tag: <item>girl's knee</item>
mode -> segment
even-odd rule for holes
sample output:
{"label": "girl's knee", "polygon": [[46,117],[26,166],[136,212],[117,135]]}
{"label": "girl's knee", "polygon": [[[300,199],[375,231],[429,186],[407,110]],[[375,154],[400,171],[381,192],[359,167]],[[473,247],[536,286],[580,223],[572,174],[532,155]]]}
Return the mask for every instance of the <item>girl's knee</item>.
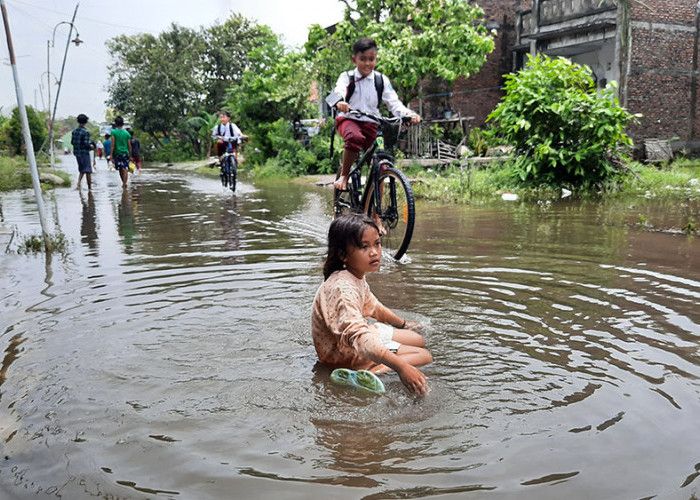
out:
{"label": "girl's knee", "polygon": [[424,338],[419,334],[411,330],[395,329],[392,339],[402,344],[423,348],[426,346]]}

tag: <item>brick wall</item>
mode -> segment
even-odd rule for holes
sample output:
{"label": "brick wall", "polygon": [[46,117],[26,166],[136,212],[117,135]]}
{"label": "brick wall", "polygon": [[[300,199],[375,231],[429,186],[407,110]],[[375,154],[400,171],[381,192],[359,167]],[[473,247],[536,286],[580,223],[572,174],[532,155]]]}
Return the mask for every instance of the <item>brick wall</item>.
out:
{"label": "brick wall", "polygon": [[[639,124],[630,128],[628,132],[635,140],[651,137],[688,139],[691,120],[691,81],[693,54],[695,49],[695,30],[696,0],[630,0],[631,31],[630,70],[627,82],[627,107],[630,112],[645,114]],[[467,79],[457,79],[449,90],[443,82],[424,82],[424,94],[437,94],[452,91],[452,97],[439,96],[426,98],[423,102],[423,116],[429,119],[449,105],[463,116],[475,116],[470,126],[483,126],[486,118],[502,98],[503,93],[499,88],[502,82],[502,76],[512,71],[512,49],[515,43],[515,26],[516,12],[528,10],[532,5],[532,0],[477,0],[484,11],[486,24],[497,24],[498,35],[495,39],[495,49],[479,72]],[[700,91],[699,87],[694,124],[693,139],[700,142]],[[413,109],[418,109],[418,103],[414,100]]]}
{"label": "brick wall", "polygon": [[[684,140],[689,139],[691,122],[691,83],[693,56],[695,49],[695,0],[645,0],[643,4],[639,2],[630,2],[631,33],[630,68],[627,83],[627,107],[630,112],[643,114],[639,124],[630,128],[628,132],[636,140],[652,137],[668,139],[674,137]],[[700,107],[697,102],[694,132],[694,140],[700,139],[697,111]]]}
{"label": "brick wall", "polygon": [[[533,0],[482,0],[477,2],[484,11],[484,23],[489,29],[495,28],[498,34],[494,39],[495,47],[478,73],[466,78],[457,78],[450,89],[443,82],[425,80],[423,90],[424,95],[452,92],[451,97],[440,96],[428,97],[423,100],[423,116],[428,119],[435,117],[448,106],[463,116],[473,116],[474,120],[470,122],[470,126],[483,126],[486,118],[500,101],[504,94],[500,88],[503,81],[503,75],[512,72],[512,48],[515,43],[515,30],[514,26],[516,11],[530,8]],[[412,109],[419,109],[417,100],[412,103]]]}
{"label": "brick wall", "polygon": [[682,77],[651,73],[639,73],[631,75],[628,84],[627,94],[628,102],[628,108],[630,112],[644,114],[638,125],[630,127],[628,133],[636,140],[653,137],[667,139],[677,137],[683,140],[687,140],[690,114],[690,76]]}
{"label": "brick wall", "polygon": [[654,23],[664,23],[681,24],[689,26],[694,26],[695,13],[697,0],[630,0],[630,18],[636,21],[642,21]]}

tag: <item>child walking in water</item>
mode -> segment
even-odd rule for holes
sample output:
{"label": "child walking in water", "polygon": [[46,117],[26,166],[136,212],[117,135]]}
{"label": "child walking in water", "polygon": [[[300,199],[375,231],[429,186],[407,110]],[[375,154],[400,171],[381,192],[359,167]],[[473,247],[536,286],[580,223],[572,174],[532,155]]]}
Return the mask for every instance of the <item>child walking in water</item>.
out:
{"label": "child walking in water", "polygon": [[[384,305],[373,295],[365,279],[365,274],[379,270],[382,252],[378,225],[365,214],[348,214],[337,218],[331,224],[328,235],[328,253],[324,267],[324,283],[319,287],[314,300],[312,314],[312,336],[319,360],[331,368],[349,368],[355,370],[368,370],[377,375],[395,370],[408,390],[417,395],[425,395],[429,390],[425,375],[416,367],[432,363],[432,356],[425,346],[424,338],[414,331],[418,323],[405,321]],[[377,322],[371,326],[366,320],[373,317]]]}

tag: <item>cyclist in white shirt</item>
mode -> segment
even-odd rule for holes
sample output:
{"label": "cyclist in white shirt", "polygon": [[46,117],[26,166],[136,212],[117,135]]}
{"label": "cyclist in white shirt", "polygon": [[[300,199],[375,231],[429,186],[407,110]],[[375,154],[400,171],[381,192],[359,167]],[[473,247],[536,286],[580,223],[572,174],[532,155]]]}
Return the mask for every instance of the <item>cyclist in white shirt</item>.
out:
{"label": "cyclist in white shirt", "polygon": [[233,144],[233,148],[236,149],[238,143],[242,140],[248,140],[247,136],[243,134],[236,124],[232,122],[230,112],[226,110],[222,110],[219,114],[220,123],[213,128],[212,137],[217,140],[216,148],[218,158],[217,165],[220,165],[222,156],[226,152],[229,142]]}
{"label": "cyclist in white shirt", "polygon": [[[368,38],[360,38],[354,43],[352,61],[357,67],[353,70],[344,72],[339,76],[334,93],[346,98],[335,105],[339,112],[336,121],[336,128],[344,140],[344,147],[341,172],[334,184],[335,188],[345,190],[350,169],[360,151],[368,149],[376,139],[377,127],[376,122],[367,117],[346,114],[351,109],[374,115],[379,115],[380,93],[381,99],[395,117],[410,116],[413,124],[421,120],[420,116],[402,104],[387,77],[375,71],[377,59],[377,46],[375,40]],[[377,87],[375,79],[381,77],[381,92]]]}

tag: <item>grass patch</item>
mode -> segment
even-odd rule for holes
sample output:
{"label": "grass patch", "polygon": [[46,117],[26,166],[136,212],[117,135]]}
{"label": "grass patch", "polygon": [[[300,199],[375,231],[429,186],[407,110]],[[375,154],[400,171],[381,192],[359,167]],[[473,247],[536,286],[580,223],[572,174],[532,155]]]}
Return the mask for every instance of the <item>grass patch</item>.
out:
{"label": "grass patch", "polygon": [[281,179],[288,179],[294,176],[287,167],[283,166],[277,159],[268,159],[265,163],[254,165],[252,173],[256,180],[263,179],[270,179],[274,178]]}
{"label": "grass patch", "polygon": [[0,191],[7,191],[21,189],[31,186],[31,177],[27,163],[7,156],[0,156]]}
{"label": "grass patch", "polygon": [[[29,165],[25,160],[18,157],[12,158],[8,156],[0,155],[0,192],[23,189],[27,189],[32,187],[32,180]],[[71,176],[66,172],[59,170],[52,170],[49,166],[43,167],[39,169],[40,174],[46,172],[61,178],[64,182],[63,186],[70,187],[71,183]],[[54,184],[45,182],[41,184],[42,191],[54,188]]]}
{"label": "grass patch", "polygon": [[[524,186],[505,162],[497,162],[484,167],[459,167],[454,165],[440,168],[423,168],[419,166],[411,166],[406,169],[406,174],[411,178],[415,195],[419,198],[448,202],[465,203],[479,199],[495,198],[505,192],[517,193],[522,199],[534,199],[538,200],[555,199],[562,197],[562,186],[554,185]],[[583,189],[564,185],[574,197],[587,198],[610,197],[642,194],[653,197],[665,197],[682,196],[686,198],[700,199],[700,160],[681,159],[660,167],[637,163],[628,164],[620,173],[595,189]]]}
{"label": "grass patch", "polygon": [[209,165],[205,165],[197,168],[195,172],[200,175],[211,178],[219,178],[220,174],[220,168],[216,166],[212,167],[208,166]]}
{"label": "grass patch", "polygon": [[[18,248],[17,252],[20,254],[35,254],[44,252],[45,250],[44,238],[40,235],[33,235],[24,237]],[[52,252],[56,252],[66,256],[68,248],[68,241],[65,234],[59,232],[49,236],[49,240],[52,248]]]}

